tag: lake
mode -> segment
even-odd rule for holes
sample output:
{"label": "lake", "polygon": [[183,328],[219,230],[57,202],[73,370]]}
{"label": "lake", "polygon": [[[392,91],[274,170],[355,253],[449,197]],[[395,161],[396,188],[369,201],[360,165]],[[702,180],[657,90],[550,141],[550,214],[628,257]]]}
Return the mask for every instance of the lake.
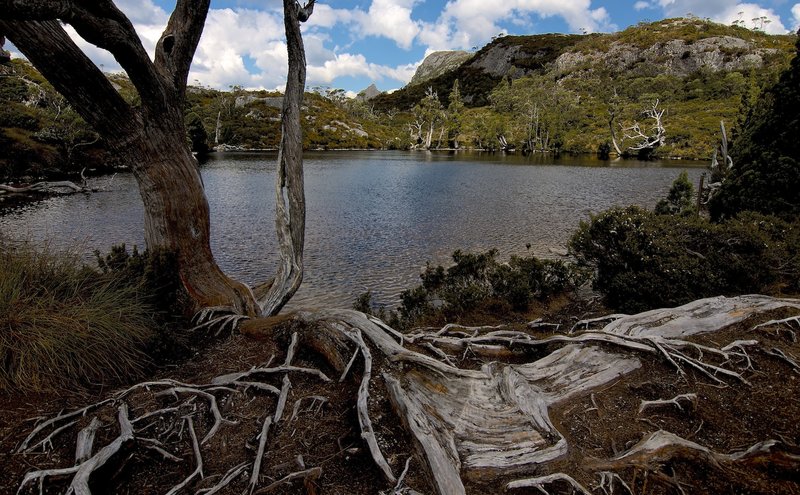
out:
{"label": "lake", "polygon": [[[551,257],[550,248],[563,248],[581,220],[612,206],[636,204],[651,208],[663,197],[681,170],[688,170],[690,180],[697,185],[704,163],[682,161],[642,162],[632,160],[604,162],[589,156],[570,157],[530,156],[458,152],[330,151],[305,153],[307,210],[306,273],[302,287],[291,303],[292,307],[319,306],[349,307],[358,294],[370,289],[378,303],[394,304],[400,291],[418,283],[418,275],[427,261],[446,265],[453,250],[484,250],[497,247],[500,259],[530,253]],[[274,221],[273,183],[276,153],[221,153],[211,155],[201,170],[211,209],[212,247],[220,266],[230,275],[251,284],[265,281],[274,271],[277,261]],[[90,262],[92,250],[107,251],[112,244],[143,245],[143,210],[135,181],[130,173],[93,180],[104,192],[50,198],[0,215],[0,232],[18,238],[50,242],[54,247],[76,250]]]}

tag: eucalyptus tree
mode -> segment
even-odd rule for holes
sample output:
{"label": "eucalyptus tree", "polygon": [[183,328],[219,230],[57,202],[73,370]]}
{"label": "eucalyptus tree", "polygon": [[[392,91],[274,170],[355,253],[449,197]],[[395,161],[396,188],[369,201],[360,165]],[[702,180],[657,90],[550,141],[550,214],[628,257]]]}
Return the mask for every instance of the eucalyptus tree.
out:
{"label": "eucalyptus tree", "polygon": [[[1,0],[0,5],[0,35],[6,36],[102,137],[121,162],[129,166],[137,180],[145,211],[145,237],[148,248],[163,248],[177,253],[180,278],[197,308],[226,306],[243,315],[272,314],[280,310],[299,286],[302,276],[302,247],[305,211],[303,193],[301,136],[299,114],[305,81],[305,58],[299,27],[313,12],[314,0],[303,7],[293,0],[284,0],[289,61],[289,74],[283,108],[283,134],[278,171],[276,223],[281,250],[287,253],[274,278],[255,290],[227,276],[218,266],[211,251],[209,209],[197,163],[187,146],[184,118],[187,78],[210,6],[210,0],[179,0],[156,46],[154,60],[150,58],[128,17],[110,0]],[[77,45],[66,31],[64,24],[71,26],[86,41],[111,53],[128,75],[139,96],[137,104],[129,104],[104,74]]]}

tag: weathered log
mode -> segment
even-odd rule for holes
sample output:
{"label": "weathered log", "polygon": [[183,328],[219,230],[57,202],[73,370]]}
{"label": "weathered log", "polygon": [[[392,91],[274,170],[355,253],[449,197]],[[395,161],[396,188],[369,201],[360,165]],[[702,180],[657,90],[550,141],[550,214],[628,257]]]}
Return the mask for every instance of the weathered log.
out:
{"label": "weathered log", "polygon": [[44,181],[25,186],[13,186],[6,184],[0,184],[0,194],[4,193],[21,194],[35,192],[46,192],[58,194],[71,194],[83,192],[93,192],[97,189],[91,189],[74,183],[70,181]]}

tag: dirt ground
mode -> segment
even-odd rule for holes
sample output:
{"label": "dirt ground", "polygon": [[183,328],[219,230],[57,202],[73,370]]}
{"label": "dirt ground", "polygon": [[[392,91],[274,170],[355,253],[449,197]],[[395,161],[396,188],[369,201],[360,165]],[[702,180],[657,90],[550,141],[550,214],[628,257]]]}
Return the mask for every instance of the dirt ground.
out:
{"label": "dirt ground", "polygon": [[[711,335],[696,337],[697,342],[722,346],[737,340],[757,339],[761,345],[747,349],[753,366],[744,373],[748,384],[729,381],[722,388],[701,374],[689,372],[683,377],[665,360],[642,354],[643,367],[607,387],[559,405],[550,415],[571,446],[568,456],[530,474],[567,473],[596,493],[601,493],[597,463],[614,457],[657,430],[665,430],[724,454],[745,450],[756,442],[778,440],[791,457],[800,455],[800,373],[786,361],[765,352],[776,348],[791,356],[800,357],[800,345],[788,330],[750,330],[757,323],[791,314],[785,310],[753,318]],[[270,427],[257,493],[365,494],[392,493],[393,487],[384,480],[361,439],[355,404],[362,372],[357,361],[341,384],[337,372],[310,350],[301,346],[293,365],[318,368],[333,380],[329,383],[304,373],[277,373],[259,380],[281,389],[283,375],[290,376],[291,385],[283,420]],[[140,439],[127,446],[93,477],[93,493],[138,494],[165,493],[183,481],[196,467],[191,437],[181,416],[195,416],[197,438],[203,438],[214,425],[207,401],[200,397],[187,401],[183,393],[158,395],[169,387],[153,386],[148,390],[141,388],[126,398],[132,419],[154,410],[184,404],[179,411],[137,426],[137,436],[161,439],[164,449],[176,457],[172,460]],[[77,434],[96,414],[102,422],[95,445],[105,445],[118,435],[117,404],[103,404],[54,437],[47,453],[13,453],[39,420],[108,398],[110,390],[63,390],[58,393],[40,394],[0,393],[0,493],[15,493],[27,471],[73,466]],[[714,465],[678,456],[615,471],[635,494],[709,493],[800,494],[800,474],[786,466],[757,460],[746,465]],[[276,411],[276,395],[248,389],[245,393],[220,394],[219,408],[226,421],[209,441],[202,445],[204,478],[191,484],[191,494],[216,485],[231,468],[248,464],[221,493],[245,494],[264,419]],[[179,366],[161,369],[151,380],[171,379],[195,384],[208,383],[216,377],[270,363],[274,366],[283,363],[293,328],[287,326],[277,331],[274,339],[256,340],[237,335],[207,348]],[[404,432],[381,387],[372,386],[369,409],[379,443],[396,475],[410,462],[404,485],[422,493],[435,493],[415,453],[411,438]],[[696,403],[682,402],[683,409],[667,404],[639,412],[640,400],[667,399],[690,392],[697,395]],[[468,494],[503,493],[506,480],[469,479]],[[566,324],[589,314],[584,306],[565,305],[544,318]],[[267,492],[263,488],[291,473],[319,467],[322,473],[282,484]],[[64,493],[69,478],[53,478],[44,483],[43,493]],[[549,494],[573,493],[565,483],[548,485]],[[22,493],[38,493],[38,485],[34,482]],[[379,377],[382,363],[377,359],[372,376]],[[518,355],[521,361],[535,360],[539,355]],[[617,482],[615,493],[629,493]],[[480,362],[463,362],[463,366],[476,367]],[[729,364],[745,369],[746,361]],[[532,489],[514,493],[541,493]]]}

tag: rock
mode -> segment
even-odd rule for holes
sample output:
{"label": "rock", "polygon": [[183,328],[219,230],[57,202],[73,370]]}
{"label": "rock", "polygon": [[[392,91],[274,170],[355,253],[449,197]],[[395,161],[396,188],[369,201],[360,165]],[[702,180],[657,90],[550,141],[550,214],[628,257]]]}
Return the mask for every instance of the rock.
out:
{"label": "rock", "polygon": [[522,47],[518,45],[509,46],[497,44],[491,47],[471,64],[472,67],[479,68],[493,76],[497,77],[506,75],[515,67],[514,62],[521,51]]}
{"label": "rock", "polygon": [[409,84],[414,85],[419,84],[437,77],[460,66],[470,58],[472,54],[465,51],[440,51],[429,54],[417,69]]}
{"label": "rock", "polygon": [[714,72],[742,70],[761,67],[765,62],[765,58],[774,54],[777,50],[769,48],[758,48],[751,42],[731,36],[717,36],[701,39],[691,43],[678,39],[671,40],[664,43],[657,43],[645,49],[629,44],[613,42],[607,52],[565,52],[555,60],[554,69],[559,72],[566,73],[584,67],[599,66],[617,73],[631,70],[642,64],[658,66],[666,74],[685,77],[701,69],[706,69]]}
{"label": "rock", "polygon": [[251,95],[244,95],[242,96],[238,96],[235,101],[235,107],[239,108],[255,102],[262,102],[268,106],[279,109],[282,109],[283,101],[283,97],[267,97],[261,98]]}

